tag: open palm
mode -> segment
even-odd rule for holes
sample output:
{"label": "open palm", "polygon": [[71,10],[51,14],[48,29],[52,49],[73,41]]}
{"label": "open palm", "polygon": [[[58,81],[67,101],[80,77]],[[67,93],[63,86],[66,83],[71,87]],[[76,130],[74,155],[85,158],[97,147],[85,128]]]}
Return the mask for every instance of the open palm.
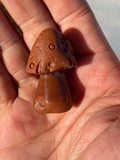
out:
{"label": "open palm", "polygon": [[[120,159],[120,141],[119,139],[120,131],[120,64],[106,40],[99,27],[89,7],[85,1],[81,0],[68,0],[52,1],[46,0],[42,1],[38,0],[21,0],[23,1],[15,0],[11,1],[1,0],[1,1],[23,33],[23,38],[20,37],[5,15],[3,11],[0,10],[0,51],[1,58],[0,67],[0,160],[47,160],[45,159],[54,160],[107,160],[115,160]],[[38,83],[38,77],[27,74],[25,71],[26,62],[28,58],[29,51],[40,32],[44,29],[52,27],[56,27],[57,23],[64,34],[72,43],[78,63],[78,68],[70,71],[66,73],[68,78],[70,89],[73,97],[74,105],[70,111],[60,114],[42,114],[35,111],[32,106]]]}

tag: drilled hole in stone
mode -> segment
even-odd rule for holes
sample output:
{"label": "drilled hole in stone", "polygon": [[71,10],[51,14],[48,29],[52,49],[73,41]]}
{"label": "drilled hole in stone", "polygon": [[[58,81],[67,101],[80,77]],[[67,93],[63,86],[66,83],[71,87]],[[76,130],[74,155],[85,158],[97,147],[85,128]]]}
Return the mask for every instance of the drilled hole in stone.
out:
{"label": "drilled hole in stone", "polygon": [[49,46],[50,49],[53,50],[55,49],[55,44],[52,44],[52,42]]}
{"label": "drilled hole in stone", "polygon": [[35,64],[33,61],[30,65],[31,70],[33,67],[34,69]]}

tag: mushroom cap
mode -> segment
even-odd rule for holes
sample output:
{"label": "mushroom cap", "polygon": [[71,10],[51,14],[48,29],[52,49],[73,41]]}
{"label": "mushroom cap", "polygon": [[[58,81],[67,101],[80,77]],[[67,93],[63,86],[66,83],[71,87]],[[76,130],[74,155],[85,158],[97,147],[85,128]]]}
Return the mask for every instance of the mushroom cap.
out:
{"label": "mushroom cap", "polygon": [[71,46],[69,42],[68,41],[64,39],[63,35],[58,31],[54,29],[50,28],[48,28],[40,33],[33,46],[28,60],[26,68],[26,72],[34,74],[42,74],[51,73],[51,72],[64,70],[74,67],[72,66],[76,66],[76,61],[73,55],[73,51]]}

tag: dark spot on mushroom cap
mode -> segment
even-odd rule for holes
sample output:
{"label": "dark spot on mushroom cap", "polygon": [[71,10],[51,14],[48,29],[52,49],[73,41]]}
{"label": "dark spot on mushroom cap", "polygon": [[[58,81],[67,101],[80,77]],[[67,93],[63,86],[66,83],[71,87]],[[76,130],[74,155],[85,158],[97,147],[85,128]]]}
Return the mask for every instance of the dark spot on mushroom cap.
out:
{"label": "dark spot on mushroom cap", "polygon": [[33,61],[32,63],[31,61],[30,66],[31,69],[35,67],[35,63]]}
{"label": "dark spot on mushroom cap", "polygon": [[55,44],[52,44],[52,42],[49,46],[50,49],[53,50],[55,49]]}

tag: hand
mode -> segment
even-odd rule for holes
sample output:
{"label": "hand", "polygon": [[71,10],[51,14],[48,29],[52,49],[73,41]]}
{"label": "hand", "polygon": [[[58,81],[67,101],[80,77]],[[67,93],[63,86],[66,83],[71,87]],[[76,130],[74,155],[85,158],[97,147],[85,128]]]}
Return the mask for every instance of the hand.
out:
{"label": "hand", "polygon": [[[16,30],[2,11],[0,11],[0,51],[1,55],[0,72],[0,160],[42,160],[46,159],[53,160],[107,160],[113,160],[120,159],[120,139],[119,141],[120,130],[120,64],[101,31],[87,3],[83,0],[62,0],[58,1],[54,0],[44,0],[44,4],[41,0],[21,0],[14,0],[10,1],[2,0],[1,1],[23,33],[23,37],[21,38]],[[44,29],[51,27],[56,27],[57,23],[61,30],[72,43],[78,62],[78,69],[71,71],[68,75],[69,81],[74,100],[74,105],[70,111],[60,114],[41,114],[33,110],[32,105],[38,82],[38,78],[28,74],[25,71],[26,62],[28,58],[29,51],[38,35]]]}

